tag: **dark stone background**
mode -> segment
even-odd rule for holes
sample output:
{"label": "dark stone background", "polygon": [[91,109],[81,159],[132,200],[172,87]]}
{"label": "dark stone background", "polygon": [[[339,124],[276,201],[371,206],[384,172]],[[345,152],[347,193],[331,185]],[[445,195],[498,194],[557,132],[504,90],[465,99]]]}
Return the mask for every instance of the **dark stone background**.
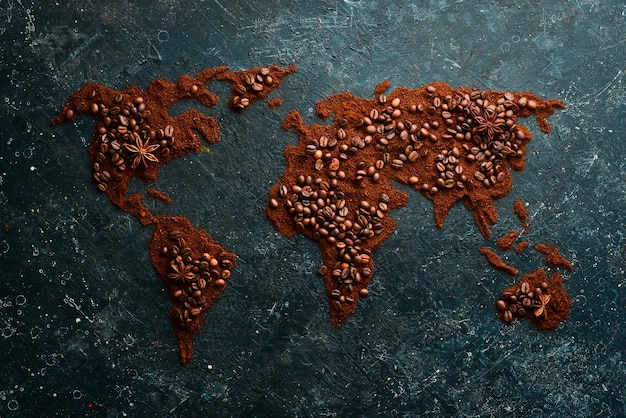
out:
{"label": "dark stone background", "polygon": [[[624,159],[626,6],[622,0],[534,1],[250,1],[0,0],[0,319],[0,416],[555,416],[625,416],[626,275],[624,242],[626,197]],[[308,123],[316,121],[311,109],[321,97],[347,90],[366,98],[385,77],[396,86],[416,87],[439,79],[454,85],[528,92],[564,101],[569,108],[552,116],[553,135],[543,135],[531,119],[522,122],[533,131],[525,172],[516,173],[513,193],[497,202],[500,220],[493,230],[495,238],[521,226],[511,211],[516,198],[528,203],[531,225],[528,241],[553,243],[575,264],[575,271],[565,274],[565,285],[574,302],[570,318],[554,333],[540,333],[524,321],[506,327],[495,318],[494,298],[514,280],[493,270],[478,253],[479,246],[496,246],[480,237],[470,213],[460,204],[452,210],[442,231],[434,227],[431,203],[413,191],[408,206],[393,213],[399,228],[375,254],[376,269],[370,295],[341,329],[330,325],[322,283],[315,271],[321,260],[318,248],[301,236],[289,240],[274,232],[263,213],[267,192],[285,166],[281,150],[298,139],[279,127],[285,114],[297,108]],[[130,84],[145,87],[155,76],[171,79],[221,64],[236,70],[274,63],[299,67],[274,96],[285,98],[284,105],[273,111],[258,103],[241,116],[226,111],[227,85],[215,83],[220,105],[204,112],[220,119],[222,139],[207,152],[182,158],[163,168],[156,187],[175,199],[172,205],[149,202],[154,212],[185,215],[240,257],[230,285],[209,313],[196,342],[193,363],[181,367],[173,331],[165,315],[170,304],[146,254],[151,230],[112,206],[93,186],[86,148],[94,126],[89,118],[51,129],[48,124],[74,90],[91,81],[122,89]],[[504,258],[526,273],[546,265],[542,256],[529,249],[520,255],[510,253]],[[198,105],[186,103],[174,106],[173,114]]]}

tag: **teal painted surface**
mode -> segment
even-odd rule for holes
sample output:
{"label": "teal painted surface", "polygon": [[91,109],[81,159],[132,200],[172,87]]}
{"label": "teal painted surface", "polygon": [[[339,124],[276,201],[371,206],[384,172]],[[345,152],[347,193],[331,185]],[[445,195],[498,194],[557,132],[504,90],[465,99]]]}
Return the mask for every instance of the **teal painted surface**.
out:
{"label": "teal painted surface", "polygon": [[[4,230],[0,232],[0,416],[428,416],[625,416],[626,358],[625,171],[624,164],[626,7],[622,1],[530,2],[402,1],[173,1],[113,2],[0,0],[0,220]],[[346,90],[366,98],[383,78],[396,86],[416,87],[440,79],[452,85],[522,91],[562,100],[569,108],[550,117],[552,136],[542,134],[531,119],[521,122],[533,132],[524,173],[515,173],[513,193],[497,202],[500,218],[493,230],[494,238],[520,226],[511,209],[516,198],[528,203],[531,243],[555,243],[576,268],[564,278],[574,303],[570,318],[553,334],[539,333],[523,321],[507,328],[495,319],[493,304],[500,291],[514,280],[493,270],[478,253],[479,246],[496,246],[480,237],[470,213],[459,205],[452,210],[442,231],[434,228],[431,203],[412,192],[408,206],[392,214],[399,224],[396,231],[375,254],[376,269],[369,296],[340,330],[330,326],[322,283],[315,271],[321,262],[317,246],[300,236],[289,240],[273,231],[263,213],[267,192],[285,167],[281,149],[297,141],[295,134],[279,129],[283,118],[291,109],[298,109],[307,123],[318,122],[311,109],[320,98]],[[147,202],[155,212],[184,215],[240,257],[230,285],[209,313],[195,341],[195,360],[181,367],[174,335],[165,313],[170,305],[146,253],[151,230],[113,207],[93,186],[86,149],[94,127],[88,118],[50,129],[47,124],[74,91],[91,80],[111,87],[144,86],[154,77],[171,78],[224,64],[236,70],[269,64],[292,65],[299,68],[274,95],[285,103],[274,111],[259,103],[240,116],[226,110],[227,85],[214,84],[221,103],[206,112],[221,121],[221,141],[207,152],[179,159],[164,167],[155,186],[173,198],[172,205]],[[529,250],[520,255],[510,253],[506,260],[526,273],[546,264],[541,256]],[[174,113],[195,105],[177,104]]]}

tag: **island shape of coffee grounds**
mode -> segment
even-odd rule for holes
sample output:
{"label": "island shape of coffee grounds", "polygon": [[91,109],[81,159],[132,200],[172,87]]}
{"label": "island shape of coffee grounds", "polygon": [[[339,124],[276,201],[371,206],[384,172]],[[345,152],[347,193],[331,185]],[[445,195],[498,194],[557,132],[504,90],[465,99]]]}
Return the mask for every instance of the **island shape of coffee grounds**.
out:
{"label": "island shape of coffee grounds", "polygon": [[393,180],[411,186],[433,202],[435,223],[441,229],[449,209],[461,199],[473,213],[476,224],[485,237],[490,238],[489,226],[498,220],[493,200],[508,194],[513,186],[510,169],[523,170],[526,146],[531,137],[529,130],[517,124],[519,118],[535,114],[541,131],[549,134],[550,128],[546,118],[563,105],[559,100],[544,100],[530,93],[514,93],[463,88],[454,89],[442,81],[415,89],[399,88],[385,96],[389,83],[385,81],[377,86],[374,92],[375,99],[363,99],[346,92],[323,99],[316,106],[316,114],[324,119],[335,115],[333,124],[305,126],[298,111],[291,112],[282,124],[285,130],[293,129],[299,137],[299,145],[285,148],[287,168],[270,191],[266,211],[267,216],[278,231],[289,238],[299,232],[317,242],[321,249],[324,261],[318,272],[324,276],[326,292],[330,302],[330,319],[338,327],[354,312],[359,297],[368,294],[367,286],[372,277],[374,264],[371,252],[386,239],[396,226],[388,212],[406,205],[409,196],[391,186]]}
{"label": "island shape of coffee grounds", "polygon": [[553,273],[549,281],[546,270],[540,268],[534,272],[526,274],[514,285],[504,290],[496,304],[499,319],[505,322],[510,323],[520,318],[526,318],[541,331],[550,331],[556,329],[569,315],[572,303],[568,293],[563,289],[563,276],[557,272]]}
{"label": "island shape of coffee grounds", "polygon": [[[206,107],[214,107],[218,100],[214,93],[205,88],[207,83],[215,79],[230,83],[232,92],[228,107],[233,111],[242,112],[256,101],[266,99],[272,91],[279,87],[284,77],[296,71],[294,65],[284,69],[274,65],[229,73],[226,66],[203,70],[194,77],[182,75],[175,84],[162,79],[154,79],[145,90],[132,86],[121,92],[99,84],[89,83],[71,95],[68,103],[52,121],[51,126],[73,120],[79,116],[93,116],[96,120],[96,128],[88,150],[93,170],[93,179],[98,188],[116,206],[137,218],[143,226],[157,224],[151,241],[150,256],[154,267],[167,287],[173,304],[169,314],[177,335],[181,364],[190,361],[193,354],[192,338],[199,328],[206,311],[225,288],[232,269],[236,262],[235,255],[225,250],[205,231],[193,228],[187,219],[182,217],[154,216],[143,204],[143,196],[137,193],[126,197],[131,178],[136,177],[146,182],[157,181],[159,167],[178,157],[200,150],[200,138],[195,132],[199,132],[210,145],[219,141],[219,125],[216,120],[195,110],[189,110],[176,117],[169,116],[168,109],[177,101],[194,99]],[[169,203],[172,199],[155,189],[147,188],[146,193],[151,197]]]}

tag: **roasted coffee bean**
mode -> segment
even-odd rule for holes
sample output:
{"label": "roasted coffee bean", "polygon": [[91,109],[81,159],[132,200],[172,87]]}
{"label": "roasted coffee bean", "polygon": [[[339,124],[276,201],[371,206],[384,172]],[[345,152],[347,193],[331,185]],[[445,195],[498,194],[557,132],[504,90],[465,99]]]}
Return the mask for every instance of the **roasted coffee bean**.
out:
{"label": "roasted coffee bean", "polygon": [[479,171],[475,171],[474,173],[474,177],[479,181],[481,181],[481,182],[485,180],[485,176]]}
{"label": "roasted coffee bean", "polygon": [[527,294],[529,292],[530,288],[530,287],[528,282],[522,282],[521,285],[520,289],[523,294]]}
{"label": "roasted coffee bean", "polygon": [[395,169],[402,169],[404,165],[403,161],[399,159],[394,159],[391,163],[391,167]]}
{"label": "roasted coffee bean", "polygon": [[499,300],[496,302],[496,306],[499,311],[505,311],[507,308],[507,303],[503,300]]}
{"label": "roasted coffee bean", "polygon": [[507,310],[503,312],[503,318],[505,322],[509,323],[513,321],[513,315],[511,311]]}

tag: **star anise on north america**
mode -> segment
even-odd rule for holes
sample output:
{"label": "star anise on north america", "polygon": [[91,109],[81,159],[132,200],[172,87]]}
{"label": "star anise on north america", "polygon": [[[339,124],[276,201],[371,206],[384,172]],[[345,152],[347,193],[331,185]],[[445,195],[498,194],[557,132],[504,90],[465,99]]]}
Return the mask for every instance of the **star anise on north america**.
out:
{"label": "star anise on north america", "polygon": [[147,166],[147,161],[158,163],[158,158],[152,153],[161,146],[158,144],[149,145],[149,139],[146,139],[145,144],[138,135],[135,138],[135,145],[127,143],[122,144],[130,153],[134,155],[134,160],[130,168],[136,168],[142,161],[146,168]]}

